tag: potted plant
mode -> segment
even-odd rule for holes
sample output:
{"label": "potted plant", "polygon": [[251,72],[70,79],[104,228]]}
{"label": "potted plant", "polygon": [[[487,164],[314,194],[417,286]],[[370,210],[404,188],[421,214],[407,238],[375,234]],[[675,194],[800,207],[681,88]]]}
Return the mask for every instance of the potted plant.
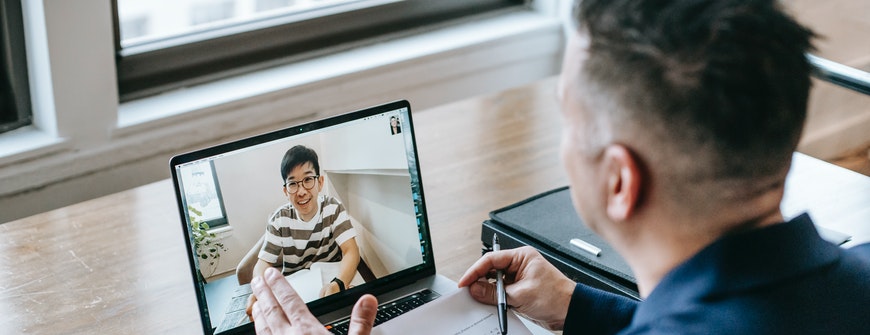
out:
{"label": "potted plant", "polygon": [[[199,260],[201,275],[206,278],[214,274],[219,264],[221,252],[227,250],[223,243],[217,237],[215,233],[209,231],[210,228],[207,222],[201,219],[202,212],[188,205],[189,216],[189,220],[193,237],[195,252]],[[207,269],[202,265],[208,263]]]}

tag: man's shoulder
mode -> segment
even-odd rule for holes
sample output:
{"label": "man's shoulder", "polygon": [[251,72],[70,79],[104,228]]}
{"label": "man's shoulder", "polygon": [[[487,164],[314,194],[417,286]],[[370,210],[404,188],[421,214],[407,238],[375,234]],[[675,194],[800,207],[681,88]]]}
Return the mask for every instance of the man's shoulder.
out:
{"label": "man's shoulder", "polygon": [[322,205],[337,205],[342,206],[342,203],[336,198],[332,196],[324,195],[323,195],[320,200]]}
{"label": "man's shoulder", "polygon": [[774,289],[721,298],[715,301],[698,301],[678,311],[673,311],[648,322],[640,324],[633,324],[619,334],[795,334],[839,334],[862,333],[866,328],[866,312],[861,306],[860,302],[869,300],[867,288],[859,288],[854,291],[837,287],[835,282],[824,285],[789,287],[789,291]]}
{"label": "man's shoulder", "polygon": [[340,213],[345,211],[343,204],[338,199],[331,196],[322,196],[320,201],[321,205],[321,211],[324,216],[336,215]]}
{"label": "man's shoulder", "polygon": [[291,203],[288,202],[273,211],[268,220],[271,223],[279,220],[283,218],[290,219],[295,219],[296,217],[295,211]]}
{"label": "man's shoulder", "polygon": [[863,281],[870,277],[870,243],[865,243],[842,251],[841,261],[838,267],[838,271],[850,276],[862,279],[861,287],[863,285],[866,291],[870,292],[870,285],[864,285]]}
{"label": "man's shoulder", "polygon": [[[866,328],[866,311],[855,307],[870,300],[870,285],[865,284],[870,276],[870,244],[844,249],[828,244],[797,243],[808,239],[788,240],[792,244],[805,247],[809,245],[816,247],[801,254],[798,250],[789,250],[790,257],[783,256],[752,264],[733,262],[728,264],[764,280],[746,280],[741,284],[732,276],[718,277],[706,275],[697,277],[698,290],[691,291],[686,284],[690,277],[680,277],[677,285],[671,285],[667,294],[655,291],[641,306],[632,326],[625,334],[688,333],[727,334],[756,333],[771,334],[814,334],[859,333]],[[824,254],[814,260],[812,254]],[[704,259],[708,265],[715,260]],[[707,285],[715,281],[720,285]]]}
{"label": "man's shoulder", "polygon": [[868,266],[870,266],[870,242],[847,249],[846,254],[853,255],[864,261],[868,263]]}

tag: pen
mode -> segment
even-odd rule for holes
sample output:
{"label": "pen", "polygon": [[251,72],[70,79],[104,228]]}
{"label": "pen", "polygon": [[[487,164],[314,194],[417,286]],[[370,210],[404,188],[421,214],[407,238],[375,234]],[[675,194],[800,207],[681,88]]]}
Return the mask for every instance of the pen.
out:
{"label": "pen", "polygon": [[570,243],[575,246],[596,256],[600,256],[601,253],[601,249],[589,243],[578,238],[570,239]]}
{"label": "pen", "polygon": [[[503,279],[503,270],[497,270],[496,273],[497,299],[497,305],[499,324],[499,328],[502,335],[507,334],[507,313],[506,294]],[[492,244],[494,252],[500,251],[500,247],[497,235],[494,232]]]}

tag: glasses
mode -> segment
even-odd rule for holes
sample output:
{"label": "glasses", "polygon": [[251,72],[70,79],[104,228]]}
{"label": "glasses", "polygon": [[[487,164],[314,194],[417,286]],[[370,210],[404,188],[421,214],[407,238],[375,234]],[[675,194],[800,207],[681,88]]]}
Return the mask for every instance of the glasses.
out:
{"label": "glasses", "polygon": [[309,190],[315,186],[317,178],[320,176],[318,174],[313,176],[308,176],[304,178],[300,181],[285,181],[284,185],[286,189],[289,193],[294,193],[298,191],[300,184],[304,189]]}

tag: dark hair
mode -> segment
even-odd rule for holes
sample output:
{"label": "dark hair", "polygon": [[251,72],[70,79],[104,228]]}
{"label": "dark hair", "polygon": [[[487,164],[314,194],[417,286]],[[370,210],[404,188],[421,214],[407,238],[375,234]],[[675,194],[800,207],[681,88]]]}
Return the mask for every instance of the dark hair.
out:
{"label": "dark hair", "polygon": [[813,48],[810,41],[814,34],[785,14],[774,0],[584,0],[576,2],[573,16],[579,32],[589,37],[588,57],[579,76],[606,96],[591,99],[612,99],[626,119],[663,126],[667,136],[681,150],[711,152],[712,161],[700,167],[718,176],[749,177],[777,173],[787,167],[798,142],[805,121],[811,69],[805,53]]}
{"label": "dark hair", "polygon": [[313,166],[316,174],[320,176],[320,168],[317,154],[314,150],[302,145],[297,145],[286,151],[281,164],[281,172],[282,182],[286,181],[289,173],[295,168],[305,163],[311,163]]}

